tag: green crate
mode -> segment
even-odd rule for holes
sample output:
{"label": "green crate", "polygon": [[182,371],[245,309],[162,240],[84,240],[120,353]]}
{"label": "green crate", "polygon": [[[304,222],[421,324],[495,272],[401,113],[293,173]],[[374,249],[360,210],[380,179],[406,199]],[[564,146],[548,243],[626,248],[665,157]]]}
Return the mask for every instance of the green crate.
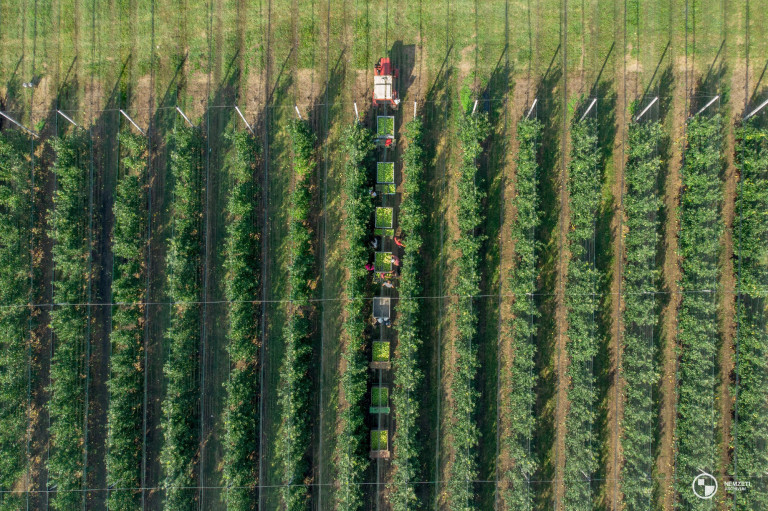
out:
{"label": "green crate", "polygon": [[376,190],[378,193],[385,194],[395,194],[396,192],[396,188],[395,184],[391,183],[385,183],[383,184],[381,183],[376,185]]}
{"label": "green crate", "polygon": [[381,138],[393,138],[395,134],[395,125],[394,116],[377,116],[377,135]]}
{"label": "green crate", "polygon": [[394,229],[390,229],[379,228],[375,229],[374,234],[377,236],[386,236],[393,237],[394,235]]}
{"label": "green crate", "polygon": [[389,207],[377,207],[375,213],[375,228],[394,228],[393,208]]}
{"label": "green crate", "polygon": [[389,396],[388,387],[372,387],[371,392],[371,407],[386,407],[388,404],[388,398]]}
{"label": "green crate", "polygon": [[371,451],[388,450],[388,430],[371,430]]}
{"label": "green crate", "polygon": [[388,362],[390,358],[390,343],[383,341],[374,341],[372,348],[372,358],[374,362]]}
{"label": "green crate", "polygon": [[394,183],[394,162],[377,162],[377,183]]}
{"label": "green crate", "polygon": [[392,252],[375,252],[375,258],[374,267],[376,272],[392,272]]}

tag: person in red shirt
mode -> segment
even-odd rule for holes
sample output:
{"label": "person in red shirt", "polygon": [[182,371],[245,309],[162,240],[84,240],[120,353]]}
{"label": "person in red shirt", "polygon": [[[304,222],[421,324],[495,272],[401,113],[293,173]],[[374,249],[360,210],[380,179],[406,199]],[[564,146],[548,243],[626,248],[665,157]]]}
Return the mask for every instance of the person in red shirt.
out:
{"label": "person in red shirt", "polygon": [[385,142],[385,147],[390,147],[392,145],[393,141],[393,139],[387,139]]}
{"label": "person in red shirt", "polygon": [[404,248],[405,246],[404,244],[398,236],[395,236],[394,238],[394,242],[397,246],[402,247]]}

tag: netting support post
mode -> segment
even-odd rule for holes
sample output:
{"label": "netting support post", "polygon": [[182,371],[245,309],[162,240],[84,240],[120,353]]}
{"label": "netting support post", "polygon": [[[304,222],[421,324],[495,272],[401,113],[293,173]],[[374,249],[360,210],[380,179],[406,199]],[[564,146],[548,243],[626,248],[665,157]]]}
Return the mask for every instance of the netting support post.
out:
{"label": "netting support post", "polygon": [[656,96],[635,118],[635,122],[638,122],[643,115],[659,100],[658,96]]}
{"label": "netting support post", "polygon": [[0,116],[1,116],[9,121],[29,134],[36,138],[39,138],[38,134],[37,134],[31,130],[30,130],[15,120],[5,113],[1,111],[0,112]]}
{"label": "netting support post", "polygon": [[60,115],[69,122],[76,127],[79,127],[79,125],[71,118],[63,112],[62,111],[57,109],[57,113]]}
{"label": "netting support post", "polygon": [[746,116],[745,116],[743,120],[746,120],[757,114],[759,112],[767,105],[768,105],[768,99],[767,99],[751,112]]}
{"label": "netting support post", "polygon": [[237,105],[234,108],[248,129],[254,135],[254,131],[249,123],[248,123],[243,114]]}
{"label": "netting support post", "polygon": [[146,135],[145,131],[140,128],[134,120],[130,117],[128,115],[124,110],[120,109],[119,111],[142,135],[146,136]]}
{"label": "netting support post", "polygon": [[191,128],[192,127],[194,126],[192,122],[190,120],[180,108],[181,107],[176,106],[176,109],[179,114],[184,118]]}

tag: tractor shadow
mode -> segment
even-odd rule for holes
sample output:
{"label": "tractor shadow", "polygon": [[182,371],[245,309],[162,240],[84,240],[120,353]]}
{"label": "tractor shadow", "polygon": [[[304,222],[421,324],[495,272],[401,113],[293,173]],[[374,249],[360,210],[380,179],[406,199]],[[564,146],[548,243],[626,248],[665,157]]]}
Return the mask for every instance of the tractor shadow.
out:
{"label": "tractor shadow", "polygon": [[[396,40],[393,44],[389,53],[391,57],[394,67],[399,70],[399,76],[396,81],[397,88],[396,89],[402,102],[400,108],[402,109],[408,95],[408,91],[415,82],[415,76],[413,73],[416,63],[416,46],[412,44],[407,45],[403,44],[402,40]],[[406,116],[402,115],[401,119]]]}
{"label": "tractor shadow", "polygon": [[[611,291],[613,281],[614,245],[613,240],[619,236],[618,225],[612,225],[618,206],[616,202],[619,198],[610,194],[608,198],[602,200],[598,210],[595,226],[594,263],[598,275],[595,326],[597,354],[593,361],[593,376],[595,384],[595,440],[599,456],[601,460],[593,477],[593,490],[595,494],[606,496],[610,493],[611,481],[607,481],[607,467],[614,457],[611,435],[615,432],[615,416],[609,405],[614,397],[614,388],[616,372],[613,363],[618,356],[612,343],[615,339],[613,327],[616,308],[615,298]],[[597,106],[599,165],[602,170],[612,166],[614,143],[616,135],[616,112],[617,94],[611,81],[606,79],[596,83],[594,96],[599,98]],[[611,506],[604,502],[601,508],[607,509]],[[601,180],[604,184],[607,177],[603,175]],[[612,406],[617,409],[616,402]]]}
{"label": "tractor shadow", "polygon": [[[444,210],[444,195],[449,151],[441,141],[451,129],[449,121],[452,95],[452,68],[446,67],[445,62],[431,87],[420,110],[424,125],[424,138],[425,184],[424,188],[425,204],[431,203],[440,205],[426,209],[424,232],[423,268],[424,296],[440,297],[445,290],[441,281],[444,277],[442,272],[445,259],[443,252],[441,231],[445,229]],[[441,459],[435,455],[438,443],[439,405],[443,397],[441,382],[438,371],[441,345],[439,341],[440,332],[444,325],[443,320],[444,304],[442,298],[422,300],[422,318],[419,328],[424,334],[424,344],[419,353],[419,367],[425,368],[419,394],[425,397],[419,419],[419,458],[423,463],[418,472],[422,481],[437,481]],[[415,487],[418,499],[423,502],[435,502],[438,484],[422,484]]]}
{"label": "tractor shadow", "polygon": [[[505,170],[508,164],[511,136],[509,132],[510,120],[507,114],[508,96],[514,88],[512,77],[512,64],[507,58],[508,46],[502,50],[484,89],[479,92],[478,111],[487,112],[492,132],[483,144],[483,152],[478,159],[477,188],[484,194],[481,207],[486,213],[478,234],[485,237],[480,252],[480,293],[483,297],[474,301],[478,311],[478,360],[480,368],[476,383],[479,393],[476,419],[482,440],[478,454],[479,479],[484,481],[495,480],[497,470],[498,386],[498,378],[488,377],[482,378],[480,374],[499,375],[500,319],[502,302],[500,284],[509,276],[500,274],[502,249],[508,234],[502,232],[505,199],[504,194],[506,182]],[[494,508],[496,492],[495,485],[475,483],[474,493],[477,497],[477,504],[484,509]]]}

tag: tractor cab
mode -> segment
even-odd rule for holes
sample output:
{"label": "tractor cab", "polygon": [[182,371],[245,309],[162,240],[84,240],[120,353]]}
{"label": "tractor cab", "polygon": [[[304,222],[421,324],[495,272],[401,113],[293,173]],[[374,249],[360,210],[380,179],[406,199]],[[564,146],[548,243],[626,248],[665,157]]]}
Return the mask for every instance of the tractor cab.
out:
{"label": "tractor cab", "polygon": [[373,107],[375,107],[381,104],[387,104],[395,108],[399,105],[400,101],[394,88],[394,79],[398,78],[398,69],[393,69],[389,58],[385,57],[378,60],[374,67]]}

